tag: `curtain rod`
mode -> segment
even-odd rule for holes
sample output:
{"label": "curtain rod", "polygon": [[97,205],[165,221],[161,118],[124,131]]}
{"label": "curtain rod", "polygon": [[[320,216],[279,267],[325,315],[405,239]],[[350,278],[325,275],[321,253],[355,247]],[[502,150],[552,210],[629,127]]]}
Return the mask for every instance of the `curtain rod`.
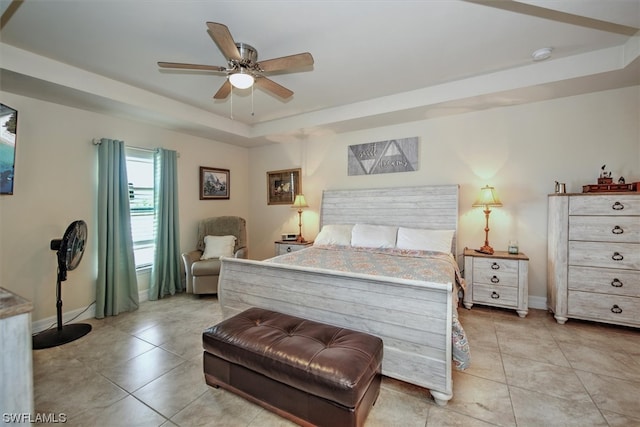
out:
{"label": "curtain rod", "polygon": [[[126,145],[127,148],[129,148],[141,151],[151,152],[156,153],[159,149],[157,148],[153,149],[138,147]],[[92,140],[92,144],[95,145],[100,145],[101,143],[101,139],[99,138],[93,138]],[[176,151],[176,156],[180,158],[180,153]]]}

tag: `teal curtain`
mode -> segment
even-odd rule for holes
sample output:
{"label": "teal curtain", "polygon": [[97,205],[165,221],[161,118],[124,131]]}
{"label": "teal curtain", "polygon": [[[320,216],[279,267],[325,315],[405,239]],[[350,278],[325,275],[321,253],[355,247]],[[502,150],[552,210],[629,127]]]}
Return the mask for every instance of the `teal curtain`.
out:
{"label": "teal curtain", "polygon": [[170,150],[158,149],[154,160],[155,176],[155,216],[156,220],[155,239],[155,251],[149,291],[149,300],[156,300],[167,295],[173,295],[184,290],[183,279],[180,266],[180,248],[177,170],[177,152]]}
{"label": "teal curtain", "polygon": [[96,294],[96,318],[115,315],[121,312],[136,310],[139,306],[138,290],[132,239],[125,148],[124,142],[103,138],[100,142],[98,150],[98,274]]}

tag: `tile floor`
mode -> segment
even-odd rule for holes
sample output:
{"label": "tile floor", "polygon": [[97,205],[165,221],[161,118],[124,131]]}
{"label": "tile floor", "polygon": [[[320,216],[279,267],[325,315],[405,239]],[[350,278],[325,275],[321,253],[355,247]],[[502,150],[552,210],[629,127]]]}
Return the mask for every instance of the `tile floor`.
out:
{"label": "tile floor", "polygon": [[[640,330],[570,320],[566,325],[558,325],[546,311],[534,310],[523,320],[513,312],[474,306],[472,310],[458,310],[472,349],[472,367],[464,372],[454,372],[454,397],[445,408],[436,406],[425,389],[385,378],[378,401],[367,419],[366,426],[536,426],[640,426]],[[183,294],[153,302],[144,302],[137,311],[101,320],[91,319],[93,332],[77,341],[50,349],[34,351],[34,384],[36,413],[65,413],[68,426],[242,426],[263,427],[292,425],[285,420],[224,390],[210,388],[203,382],[201,332],[222,319],[216,297],[199,298]]]}

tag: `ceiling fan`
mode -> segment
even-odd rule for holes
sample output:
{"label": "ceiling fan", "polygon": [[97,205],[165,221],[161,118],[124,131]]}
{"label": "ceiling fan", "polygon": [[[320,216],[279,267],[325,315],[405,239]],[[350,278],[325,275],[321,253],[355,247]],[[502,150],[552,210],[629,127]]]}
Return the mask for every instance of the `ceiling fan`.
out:
{"label": "ceiling fan", "polygon": [[231,92],[232,86],[241,89],[250,88],[253,84],[281,98],[286,99],[294,95],[292,91],[268,78],[264,74],[277,71],[286,72],[290,69],[314,65],[313,56],[308,52],[266,60],[258,62],[258,54],[256,49],[248,44],[235,42],[227,26],[219,23],[207,22],[208,32],[226,58],[228,62],[226,67],[200,64],[179,63],[171,62],[158,62],[158,67],[173,69],[198,70],[226,73],[227,79],[213,97],[215,99],[225,99]]}

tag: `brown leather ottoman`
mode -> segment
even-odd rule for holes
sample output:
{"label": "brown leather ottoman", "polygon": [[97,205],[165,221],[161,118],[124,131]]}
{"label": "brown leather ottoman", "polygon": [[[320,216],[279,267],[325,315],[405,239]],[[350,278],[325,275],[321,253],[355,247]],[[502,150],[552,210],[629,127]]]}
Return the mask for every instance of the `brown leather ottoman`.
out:
{"label": "brown leather ottoman", "polygon": [[256,308],[251,308],[208,329],[203,334],[204,358],[204,373],[207,384],[216,387],[220,386],[268,409],[301,425],[338,426],[362,426],[379,393],[383,352],[382,339],[370,335],[303,319],[272,311]]}

